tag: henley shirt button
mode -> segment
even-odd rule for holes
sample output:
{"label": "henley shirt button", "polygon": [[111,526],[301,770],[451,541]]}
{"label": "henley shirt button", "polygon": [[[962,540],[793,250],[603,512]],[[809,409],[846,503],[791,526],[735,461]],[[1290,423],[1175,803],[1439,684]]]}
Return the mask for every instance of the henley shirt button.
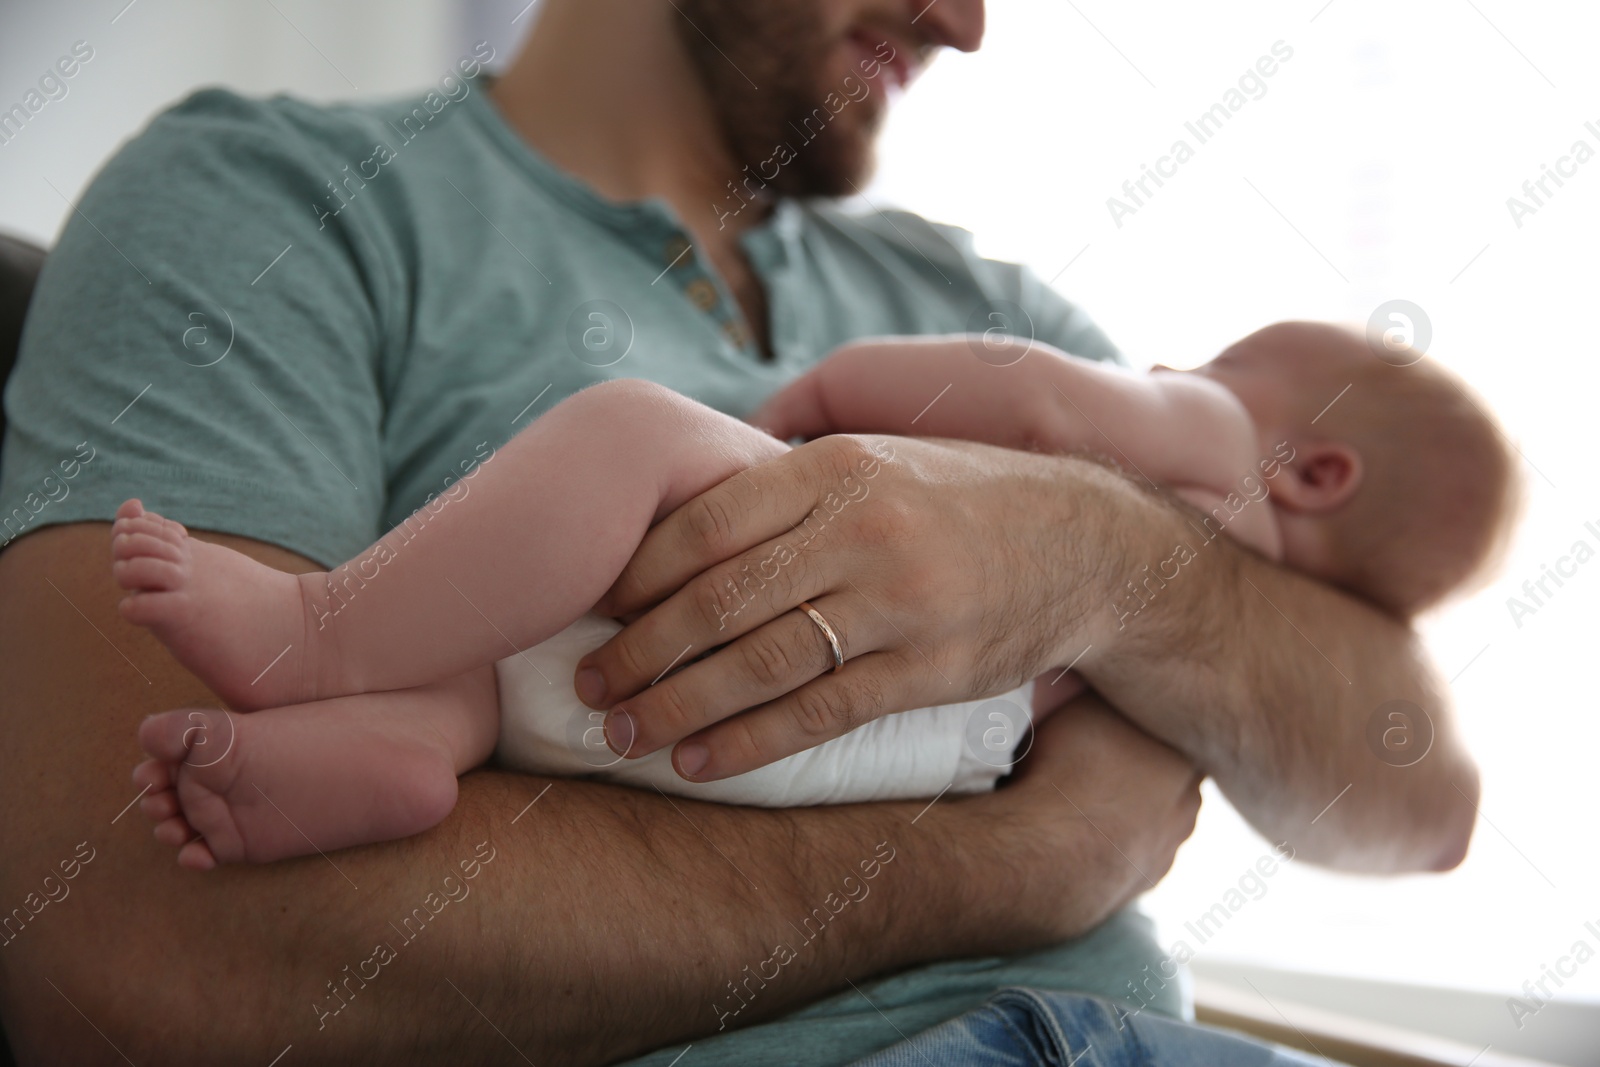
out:
{"label": "henley shirt button", "polygon": [[682,236],[675,238],[666,245],[663,252],[664,261],[669,267],[677,265],[687,254],[691,247],[691,243]]}
{"label": "henley shirt button", "polygon": [[743,322],[731,320],[724,324],[723,330],[728,341],[736,347],[744,348],[749,340],[749,335]]}
{"label": "henley shirt button", "polygon": [[688,284],[685,291],[692,303],[703,312],[708,312],[717,305],[718,295],[714,286],[710,281],[700,278]]}

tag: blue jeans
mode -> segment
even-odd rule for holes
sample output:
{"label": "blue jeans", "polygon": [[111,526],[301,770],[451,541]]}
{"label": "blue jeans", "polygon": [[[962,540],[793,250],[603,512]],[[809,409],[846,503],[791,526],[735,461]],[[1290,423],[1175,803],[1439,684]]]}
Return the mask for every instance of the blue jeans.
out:
{"label": "blue jeans", "polygon": [[1080,994],[1007,987],[980,1007],[857,1062],[855,1067],[1153,1067],[1326,1067],[1333,1062],[1227,1032],[1150,1013],[1134,1014],[1103,999]]}

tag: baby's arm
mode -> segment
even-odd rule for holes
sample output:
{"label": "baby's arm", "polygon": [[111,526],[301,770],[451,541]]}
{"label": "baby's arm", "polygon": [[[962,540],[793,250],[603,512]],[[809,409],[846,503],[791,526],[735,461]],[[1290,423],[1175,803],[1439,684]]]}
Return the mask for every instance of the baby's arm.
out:
{"label": "baby's arm", "polygon": [[1101,452],[1135,474],[1174,488],[1194,486],[1225,494],[1255,468],[1257,446],[1251,421],[1241,403],[1226,389],[1199,376],[1171,373],[1146,375],[1069,356],[1050,346],[1033,342],[1018,361],[1001,367],[980,359],[977,339],[959,336],[935,338],[889,338],[847,344],[768,401],[750,420],[783,439],[843,432],[873,432],[977,440],[1006,447]]}
{"label": "baby's arm", "polygon": [[1044,411],[1060,398],[1039,395],[1053,369],[1045,364],[1067,359],[1049,346],[1034,344],[1019,362],[1002,367],[980,361],[980,340],[958,336],[883,338],[849,343],[835,350],[820,364],[768,400],[749,420],[781,439],[818,437],[833,433],[870,432],[963,439],[1016,448],[1043,447]]}

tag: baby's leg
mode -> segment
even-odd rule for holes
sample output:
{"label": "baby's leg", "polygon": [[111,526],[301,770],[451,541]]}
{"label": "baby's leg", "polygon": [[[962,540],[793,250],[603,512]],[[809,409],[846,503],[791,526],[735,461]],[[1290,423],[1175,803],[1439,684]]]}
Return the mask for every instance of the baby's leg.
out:
{"label": "baby's leg", "polygon": [[540,642],[588,610],[614,581],[654,520],[733,474],[782,453],[787,447],[761,432],[650,382],[619,381],[587,389],[550,410],[479,467],[355,559],[332,571],[290,577],[227,549],[188,537],[182,527],[127,502],[113,529],[114,577],[131,595],[121,604],[124,616],[153,630],[181,662],[235,709],[274,707],[353,693],[415,686],[448,678]]}
{"label": "baby's leg", "polygon": [[486,760],[498,737],[499,713],[494,667],[484,667],[445,682],[415,689],[352,696],[241,715],[215,709],[171,711],[146,718],[139,731],[141,745],[152,758],[135,768],[134,784],[149,788],[140,810],[155,823],[157,840],[179,849],[179,864],[200,870],[231,862],[265,862],[409,836],[437,824],[455,806],[458,774]]}

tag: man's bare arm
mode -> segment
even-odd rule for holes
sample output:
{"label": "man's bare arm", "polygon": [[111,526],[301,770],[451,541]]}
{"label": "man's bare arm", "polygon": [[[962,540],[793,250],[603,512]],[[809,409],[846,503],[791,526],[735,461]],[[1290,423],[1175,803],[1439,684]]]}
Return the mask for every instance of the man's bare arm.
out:
{"label": "man's bare arm", "polygon": [[[1178,505],[1094,462],[965,443],[840,435],[821,438],[705,492],[654,527],[602,606],[615,614],[651,609],[579,665],[600,670],[605,690],[591,706],[621,706],[635,723],[633,752],[703,746],[705,778],[735,774],[819,743],[881,714],[999,693],[1053,666],[1074,664],[1120,711],[1210,772],[1255,826],[1314,862],[1372,871],[1444,869],[1463,857],[1475,815],[1476,773],[1457,736],[1445,693],[1411,630],[1354,599],[1273,564],[1207,532]],[[1367,725],[1383,704],[1399,699],[1422,709],[1433,734],[1431,751],[1411,767],[1395,767],[1368,743]],[[823,605],[852,662],[839,674],[819,674],[811,623],[791,609],[802,599]],[[649,681],[687,643],[707,647],[725,647],[654,686]],[[739,694],[766,693],[761,708],[743,713]],[[826,528],[826,536],[808,536],[801,522]]]}
{"label": "man's bare arm", "polygon": [[[43,529],[0,553],[0,699],[3,705],[0,787],[9,816],[0,821],[0,902],[20,913],[0,933],[0,1007],[22,1063],[267,1062],[292,1043],[295,1063],[599,1063],[766,1018],[877,972],[931,959],[1037,945],[1085,930],[1145,886],[1131,865],[1044,785],[941,805],[912,827],[922,803],[776,811],[716,807],[607,786],[481,771],[464,778],[457,811],[434,831],[412,839],[278,864],[195,873],[179,869],[131,805],[136,723],[149,711],[216,702],[147,635],[117,618],[104,524]],[[1135,864],[1158,877],[1193,821],[1192,770],[1150,740],[1104,737],[1118,728],[1101,715],[1055,747],[1078,764],[1056,768],[1062,780],[1148,783],[1089,810]],[[742,986],[809,913],[865,884],[872,896],[846,909],[773,980]],[[253,541],[213,538],[286,570],[311,569],[309,561]],[[1007,893],[985,891],[1001,877]]]}
{"label": "man's bare arm", "polygon": [[[1209,541],[1194,518],[1121,478],[1110,490],[1126,509],[1124,520],[1152,533],[1144,558],[1134,557],[1113,594],[1101,646],[1085,658],[1086,675],[1099,691],[1147,730],[1183,751],[1214,776],[1227,796],[1258,829],[1274,841],[1289,840],[1303,859],[1360,871],[1449,870],[1464,858],[1475,820],[1479,775],[1459,736],[1448,691],[1412,629],[1357,598],[1242,549],[1224,536]],[[1194,549],[1192,561],[1178,565],[1180,543]]]}

